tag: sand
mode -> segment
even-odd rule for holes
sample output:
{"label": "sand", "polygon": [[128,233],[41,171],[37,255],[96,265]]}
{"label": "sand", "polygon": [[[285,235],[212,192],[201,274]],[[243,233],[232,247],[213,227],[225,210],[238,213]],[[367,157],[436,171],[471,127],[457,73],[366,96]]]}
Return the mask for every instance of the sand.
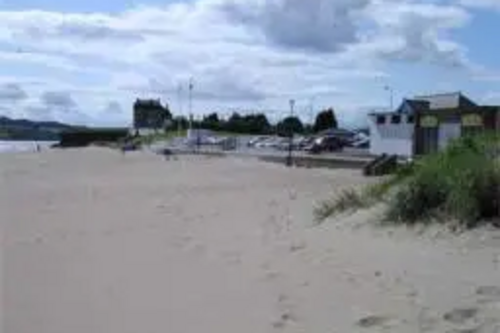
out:
{"label": "sand", "polygon": [[248,159],[182,157],[175,161],[166,161],[149,153],[132,153],[125,156],[110,150],[92,148],[84,150],[50,151],[40,153],[5,154],[0,157],[1,179],[0,215],[2,224],[3,331],[7,333],[161,333],[347,332],[500,332],[500,233],[492,230],[481,230],[455,236],[440,230],[417,231],[374,227],[378,209],[330,220],[319,226],[313,223],[312,210],[315,203],[343,188],[367,183],[356,170],[288,169],[280,165],[263,163]]}

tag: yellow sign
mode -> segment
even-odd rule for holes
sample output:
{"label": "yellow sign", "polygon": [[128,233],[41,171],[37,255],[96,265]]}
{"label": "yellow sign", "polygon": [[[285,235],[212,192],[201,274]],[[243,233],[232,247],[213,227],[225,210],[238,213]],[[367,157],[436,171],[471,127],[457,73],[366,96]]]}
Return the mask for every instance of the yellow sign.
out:
{"label": "yellow sign", "polygon": [[428,115],[427,116],[423,116],[420,120],[420,126],[422,127],[429,128],[438,127],[438,121],[437,117]]}
{"label": "yellow sign", "polygon": [[483,119],[480,115],[476,114],[470,114],[466,115],[463,115],[462,118],[462,126],[467,127],[478,127],[483,126]]}

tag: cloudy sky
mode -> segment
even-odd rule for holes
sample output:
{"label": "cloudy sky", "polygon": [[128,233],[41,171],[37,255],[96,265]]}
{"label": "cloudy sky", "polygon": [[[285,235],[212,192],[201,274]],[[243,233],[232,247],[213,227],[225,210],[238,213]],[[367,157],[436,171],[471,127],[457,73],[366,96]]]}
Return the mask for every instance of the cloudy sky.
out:
{"label": "cloudy sky", "polygon": [[390,107],[390,94],[384,87],[393,87],[395,104],[403,97],[436,92],[463,91],[480,103],[500,103],[500,52],[495,35],[500,32],[500,0],[0,0],[0,115],[38,119],[52,119],[73,123],[104,125],[124,125],[131,122],[131,103],[138,97],[163,98],[175,113],[188,113],[187,88],[190,76],[194,79],[193,112],[199,114],[214,111],[228,114],[232,110],[264,110],[274,119],[287,113],[290,98],[296,99],[296,111],[307,121],[310,117],[310,104],[315,109],[333,105],[345,123],[361,122],[368,109]]}

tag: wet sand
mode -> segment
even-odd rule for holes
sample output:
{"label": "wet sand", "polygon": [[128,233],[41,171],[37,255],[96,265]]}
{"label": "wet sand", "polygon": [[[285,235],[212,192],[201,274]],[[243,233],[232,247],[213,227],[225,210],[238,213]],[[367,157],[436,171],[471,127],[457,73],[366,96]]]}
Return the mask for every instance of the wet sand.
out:
{"label": "wet sand", "polygon": [[344,188],[366,182],[358,170],[288,169],[282,166],[245,159],[189,157],[168,161],[146,153],[121,154],[110,150],[91,149],[0,155],[1,195],[3,306],[4,331],[8,333],[39,333],[236,332],[498,332],[500,328],[500,234],[496,231],[480,230],[457,236],[437,229],[419,233],[414,230],[376,228],[369,223],[377,218],[377,209],[327,221],[319,227],[313,224],[312,210],[315,203]]}

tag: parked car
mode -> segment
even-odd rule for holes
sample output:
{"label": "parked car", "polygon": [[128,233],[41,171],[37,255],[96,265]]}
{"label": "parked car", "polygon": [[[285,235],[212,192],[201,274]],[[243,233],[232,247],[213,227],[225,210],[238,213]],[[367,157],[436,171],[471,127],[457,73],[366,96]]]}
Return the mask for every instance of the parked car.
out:
{"label": "parked car", "polygon": [[[298,136],[293,138],[291,143],[292,149],[293,150],[300,150],[304,148],[307,144],[313,142],[307,138],[300,136]],[[289,138],[282,138],[282,141],[277,148],[277,149],[282,150],[288,150],[290,145],[290,143]]]}
{"label": "parked car", "polygon": [[354,148],[363,149],[368,149],[370,146],[370,139],[368,138],[364,138],[366,139],[362,139],[355,141],[357,142],[353,142],[350,146]]}
{"label": "parked car", "polygon": [[324,136],[318,138],[309,146],[304,149],[307,153],[308,152],[312,154],[317,154],[325,152],[329,152],[340,151],[344,148],[345,144],[342,140],[334,136]]}
{"label": "parked car", "polygon": [[258,137],[254,137],[248,141],[247,146],[250,147],[256,147],[257,145],[258,144],[269,139],[271,137],[265,136],[256,136]]}
{"label": "parked car", "polygon": [[319,133],[320,136],[325,137],[335,137],[339,140],[340,140],[346,144],[348,144],[356,140],[355,138],[357,134],[355,131],[347,130],[349,129],[337,128],[332,128],[327,130],[326,130]]}
{"label": "parked car", "polygon": [[289,138],[285,137],[277,137],[266,145],[269,148],[277,149],[279,150],[283,148],[281,147],[288,147],[285,149],[288,149],[289,142]]}
{"label": "parked car", "polygon": [[315,139],[314,137],[302,137],[298,142],[298,148],[296,149],[303,150],[308,147],[314,143]]}
{"label": "parked car", "polygon": [[267,138],[259,142],[254,146],[257,148],[274,148],[279,146],[279,144],[283,142],[283,139],[278,137],[267,137]]}

